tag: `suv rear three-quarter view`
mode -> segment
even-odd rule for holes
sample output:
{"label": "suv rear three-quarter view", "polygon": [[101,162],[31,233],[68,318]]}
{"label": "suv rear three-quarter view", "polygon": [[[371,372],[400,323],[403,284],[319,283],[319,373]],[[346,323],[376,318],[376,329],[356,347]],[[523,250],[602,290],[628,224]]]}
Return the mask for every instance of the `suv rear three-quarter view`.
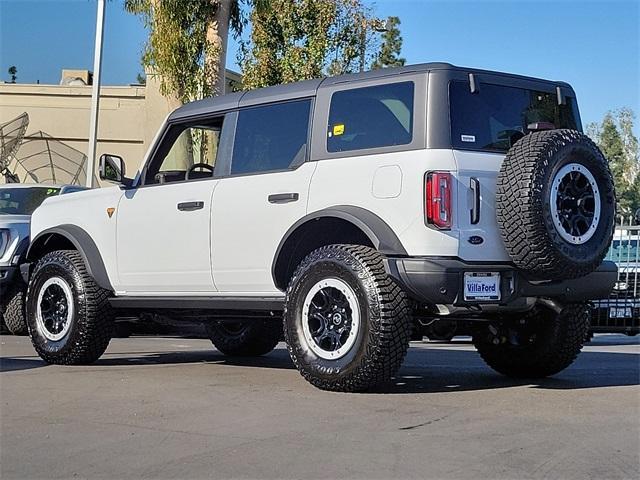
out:
{"label": "suv rear three-quarter view", "polygon": [[269,353],[283,336],[294,364],[308,381],[324,390],[361,391],[389,381],[401,365],[411,339],[436,322],[463,322],[473,332],[473,341],[484,360],[497,371],[510,376],[537,377],[555,374],[573,363],[589,330],[588,300],[607,295],[616,278],[616,266],[603,260],[612,236],[616,200],[606,158],[583,133],[574,91],[568,84],[434,63],[308,81],[222,96],[185,105],[170,115],[134,179],[126,179],[122,159],[106,155],[101,160],[101,178],[120,185],[63,199],[48,200],[34,215],[27,270],[30,278],[26,317],[35,348],[44,359],[55,364],[95,361],[107,348],[112,324],[118,316],[145,313],[204,322],[215,346],[224,354],[249,356]]}

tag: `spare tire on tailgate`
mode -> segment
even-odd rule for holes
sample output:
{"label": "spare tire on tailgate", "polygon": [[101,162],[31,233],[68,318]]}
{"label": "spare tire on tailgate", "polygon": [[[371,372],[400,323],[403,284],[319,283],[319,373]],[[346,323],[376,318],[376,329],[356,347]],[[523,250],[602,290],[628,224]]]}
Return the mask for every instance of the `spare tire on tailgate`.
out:
{"label": "spare tire on tailgate", "polygon": [[615,214],[615,196],[613,180],[607,161],[599,149],[586,135],[574,130],[560,129],[530,133],[518,141],[507,153],[498,176],[496,195],[497,220],[505,247],[516,266],[530,273],[532,277],[543,279],[567,279],[581,277],[595,270],[601,263],[610,245],[613,233]]}

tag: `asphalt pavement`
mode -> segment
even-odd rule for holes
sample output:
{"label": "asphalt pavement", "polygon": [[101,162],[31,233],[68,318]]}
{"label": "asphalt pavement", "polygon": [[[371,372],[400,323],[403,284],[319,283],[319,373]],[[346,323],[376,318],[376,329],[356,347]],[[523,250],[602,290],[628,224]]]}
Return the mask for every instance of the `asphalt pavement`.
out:
{"label": "asphalt pavement", "polygon": [[640,339],[616,335],[597,335],[572,367],[554,377],[534,384],[506,379],[487,368],[469,343],[414,343],[394,384],[386,391],[361,394],[323,393],[305,382],[293,366],[282,343],[273,353],[258,359],[228,359],[215,350],[207,340],[160,337],[137,337],[113,340],[106,354],[95,365],[66,367],[45,365],[35,354],[27,337],[0,336],[0,475],[2,479],[25,478],[172,478],[191,479],[202,478],[453,479],[542,478],[577,479],[640,478]]}

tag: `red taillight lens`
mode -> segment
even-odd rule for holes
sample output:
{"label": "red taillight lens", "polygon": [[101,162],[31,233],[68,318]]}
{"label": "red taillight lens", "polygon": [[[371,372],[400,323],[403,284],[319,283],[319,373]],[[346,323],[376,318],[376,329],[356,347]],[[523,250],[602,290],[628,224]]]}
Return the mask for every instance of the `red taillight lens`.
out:
{"label": "red taillight lens", "polygon": [[427,223],[434,225],[437,229],[451,229],[451,190],[452,178],[450,173],[444,172],[428,172],[425,178],[425,215]]}

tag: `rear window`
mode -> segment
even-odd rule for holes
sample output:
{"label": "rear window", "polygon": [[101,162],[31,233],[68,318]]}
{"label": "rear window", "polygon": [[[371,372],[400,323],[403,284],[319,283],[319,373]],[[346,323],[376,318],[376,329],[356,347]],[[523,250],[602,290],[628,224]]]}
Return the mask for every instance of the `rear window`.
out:
{"label": "rear window", "polygon": [[338,152],[403,145],[412,143],[414,82],[402,82],[377,86],[358,88],[335,92],[331,98],[329,118],[327,148],[328,152]]}
{"label": "rear window", "polygon": [[453,148],[505,152],[518,140],[531,131],[527,127],[536,123],[548,123],[557,128],[581,129],[575,98],[566,97],[566,105],[558,105],[556,93],[544,92],[490,84],[481,84],[479,92],[471,93],[468,82],[452,81],[450,85],[450,108],[452,143]]}
{"label": "rear window", "polygon": [[59,194],[61,188],[49,187],[22,187],[20,188],[0,188],[0,215],[5,214],[30,215],[44,200],[50,196],[54,196]]}
{"label": "rear window", "polygon": [[237,122],[231,167],[231,174],[246,174],[287,169],[293,164],[298,164],[304,161],[306,153],[311,100],[302,100],[285,103],[249,108],[240,111]]}

